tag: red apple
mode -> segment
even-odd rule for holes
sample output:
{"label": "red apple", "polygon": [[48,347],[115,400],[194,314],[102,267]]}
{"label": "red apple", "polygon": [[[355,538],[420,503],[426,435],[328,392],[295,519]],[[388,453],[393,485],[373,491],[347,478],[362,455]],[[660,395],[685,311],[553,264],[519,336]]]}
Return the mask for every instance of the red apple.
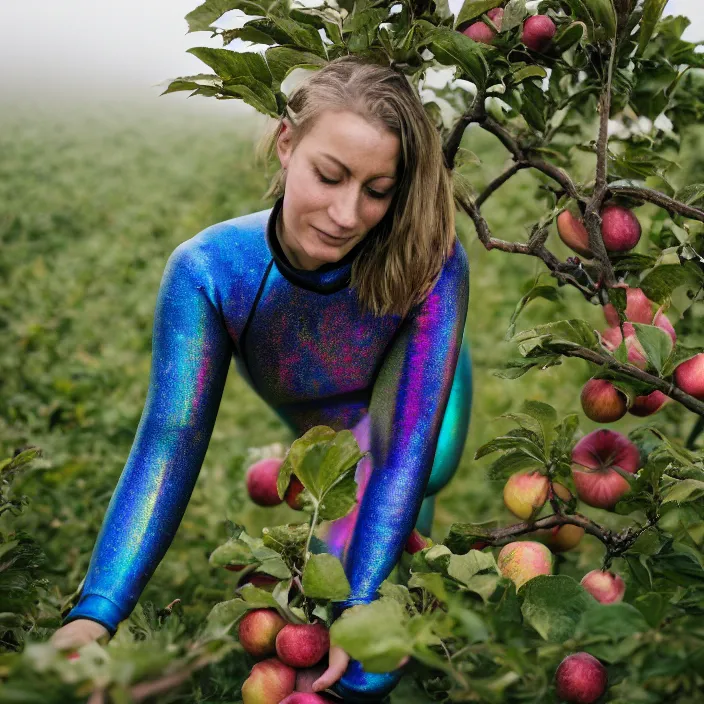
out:
{"label": "red apple", "polygon": [[611,572],[598,570],[592,570],[583,577],[580,583],[596,600],[603,604],[609,604],[622,601],[626,588],[624,580],[618,575]]}
{"label": "red apple", "polygon": [[320,621],[313,624],[287,624],[278,634],[276,640],[276,650],[279,657],[283,662],[293,667],[302,668],[311,667],[319,662],[329,650],[330,642],[328,629]]}
{"label": "red apple", "polygon": [[581,402],[585,415],[593,421],[603,423],[609,423],[617,421],[625,415],[627,410],[627,397],[608,380],[592,378],[584,386],[581,393]]}
{"label": "red apple", "polygon": [[[490,44],[498,33],[481,20],[471,24],[461,32],[475,41],[486,44]],[[495,8],[487,12],[487,16],[498,29],[500,32],[504,13],[503,8]]]}
{"label": "red apple", "polygon": [[526,582],[539,575],[549,575],[552,571],[552,554],[546,546],[538,542],[532,541],[515,541],[504,546],[499,553],[497,564],[502,576],[509,578],[518,589]]}
{"label": "red apple", "polygon": [[548,497],[548,478],[536,471],[514,473],[507,481],[504,487],[503,496],[505,505],[514,515],[525,520],[529,519],[539,511],[545,503]]}
{"label": "red apple", "polygon": [[326,704],[332,702],[333,700],[315,693],[294,692],[284,699],[280,704]]}
{"label": "red apple", "polygon": [[249,495],[252,501],[257,504],[263,506],[274,506],[282,503],[283,499],[278,496],[277,487],[277,481],[280,467],[284,460],[277,458],[268,458],[258,461],[249,467],[246,474],[246,484]]}
{"label": "red apple", "polygon": [[255,657],[261,657],[274,654],[276,650],[276,638],[279,632],[287,623],[275,609],[263,608],[250,610],[241,620],[238,627],[238,638],[244,649],[251,655]]}
{"label": "red apple", "polygon": [[303,506],[302,498],[300,495],[305,488],[302,482],[294,475],[292,475],[290,483],[286,491],[284,499],[289,506],[295,510],[302,510]]}
{"label": "red apple", "polygon": [[667,332],[671,339],[674,345],[676,341],[677,336],[674,327],[670,321],[661,309],[659,309],[654,319],[652,324]]}
{"label": "red apple", "polygon": [[651,393],[646,395],[636,396],[632,405],[628,412],[638,417],[647,417],[659,411],[671,399],[661,392],[656,390]]}
{"label": "red apple", "polygon": [[606,250],[610,252],[622,252],[632,250],[637,244],[641,235],[641,226],[636,216],[627,208],[609,203],[602,209],[601,214],[602,221],[601,232]]}
{"label": "red apple", "polygon": [[684,362],[675,369],[674,376],[675,384],[684,392],[700,400],[704,400],[704,352],[703,352]]}
{"label": "red apple", "polygon": [[580,652],[568,656],[560,663],[555,674],[556,694],[559,699],[570,704],[594,704],[604,693],[608,685],[608,677],[606,669],[597,659],[585,652]]}
{"label": "red apple", "polygon": [[589,246],[589,235],[582,221],[573,215],[572,212],[566,209],[559,214],[556,221],[558,233],[562,241],[575,252],[587,258],[592,258],[593,255]]}
{"label": "red apple", "polygon": [[327,669],[326,660],[321,663],[311,668],[301,669],[297,671],[296,686],[295,688],[297,692],[312,693],[313,691],[312,684],[320,678]]}
{"label": "red apple", "polygon": [[294,668],[287,665],[276,658],[269,658],[254,665],[249,676],[242,686],[241,693],[243,704],[278,704],[295,690],[296,672]]}
{"label": "red apple", "polygon": [[[653,324],[653,310],[654,304],[639,287],[630,287],[625,284],[618,284],[614,288],[626,288],[627,303],[625,313],[627,321],[646,324]],[[614,305],[610,303],[603,306],[603,311],[608,325],[612,327],[618,327],[619,323],[618,313]]]}
{"label": "red apple", "polygon": [[534,15],[527,18],[524,23],[521,37],[521,41],[530,49],[537,52],[542,52],[549,46],[556,32],[556,26],[550,18],[544,15]]}
{"label": "red apple", "polygon": [[225,569],[229,571],[237,572],[243,570],[244,568],[249,566],[250,565],[236,564],[228,564],[230,565],[225,565]]}
{"label": "red apple", "polygon": [[405,551],[411,554],[413,554],[429,546],[427,540],[427,539],[422,536],[417,529],[414,528],[405,545]]}
{"label": "red apple", "polygon": [[630,491],[630,484],[613,469],[615,465],[627,473],[634,474],[640,465],[640,455],[637,447],[624,435],[615,431],[603,429],[594,431],[581,439],[574,447],[572,453],[572,471],[578,497],[590,506],[607,509],[613,508],[620,498]]}

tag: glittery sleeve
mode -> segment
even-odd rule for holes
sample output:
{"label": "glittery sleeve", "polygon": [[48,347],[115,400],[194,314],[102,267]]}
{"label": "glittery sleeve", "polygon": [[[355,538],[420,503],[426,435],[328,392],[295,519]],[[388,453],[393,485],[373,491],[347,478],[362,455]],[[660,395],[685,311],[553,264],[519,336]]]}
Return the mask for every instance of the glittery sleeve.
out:
{"label": "glittery sleeve", "polygon": [[150,383],[144,409],[128,459],[112,496],[95,546],[79,601],[64,619],[64,624],[79,618],[94,620],[104,625],[113,636],[120,622],[129,616],[149,580],[171,544],[189,501],[207,449],[222,396],[232,354],[232,342],[223,323],[210,278],[203,273],[205,257],[190,241],[179,246],[168,260],[158,294],[154,318]]}
{"label": "glittery sleeve", "polygon": [[[443,418],[453,382],[465,325],[469,292],[469,271],[466,253],[457,239],[455,249],[431,293],[403,323],[386,356],[374,386],[370,406],[372,471],[359,508],[359,513],[345,560],[345,571],[351,586],[350,598],[334,606],[335,618],[353,604],[368,603],[378,597],[377,590],[399,559],[418,516],[430,476]],[[366,673],[354,659],[345,674],[332,689],[350,702],[376,701],[398,682],[400,673]]]}

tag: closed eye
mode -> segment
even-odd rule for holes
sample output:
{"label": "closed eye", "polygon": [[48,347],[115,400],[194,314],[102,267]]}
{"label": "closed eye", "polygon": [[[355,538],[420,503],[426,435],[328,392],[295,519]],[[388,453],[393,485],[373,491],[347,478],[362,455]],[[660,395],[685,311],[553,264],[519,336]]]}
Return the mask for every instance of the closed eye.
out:
{"label": "closed eye", "polygon": [[[316,168],[316,173],[320,181],[325,184],[330,185],[334,185],[340,182],[324,177]],[[387,197],[390,193],[382,193],[375,191],[372,189],[367,189],[370,196],[376,199],[381,199]]]}

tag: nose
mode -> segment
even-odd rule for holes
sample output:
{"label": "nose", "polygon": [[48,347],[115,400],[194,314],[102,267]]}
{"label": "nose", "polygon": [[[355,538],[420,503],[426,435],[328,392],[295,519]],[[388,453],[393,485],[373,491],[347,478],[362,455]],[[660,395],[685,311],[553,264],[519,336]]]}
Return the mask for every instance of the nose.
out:
{"label": "nose", "polygon": [[329,216],[339,229],[346,233],[356,227],[357,223],[357,209],[358,195],[353,186],[345,189],[341,189],[336,193],[332,204],[329,210]]}

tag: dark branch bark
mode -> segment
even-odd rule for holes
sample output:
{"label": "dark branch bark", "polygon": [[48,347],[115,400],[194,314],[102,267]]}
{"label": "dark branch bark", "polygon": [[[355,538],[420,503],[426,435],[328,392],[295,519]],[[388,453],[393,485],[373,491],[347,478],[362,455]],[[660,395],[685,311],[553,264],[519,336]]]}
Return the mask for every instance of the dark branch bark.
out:
{"label": "dark branch bark", "polygon": [[483,203],[497,190],[507,181],[519,171],[527,167],[527,164],[519,162],[514,162],[509,168],[487,185],[483,192],[478,196],[475,202],[476,207],[480,208]]}
{"label": "dark branch bark", "polygon": [[445,159],[445,163],[448,169],[453,169],[455,164],[455,157],[460,145],[466,128],[470,123],[477,122],[482,118],[485,112],[484,104],[486,97],[485,89],[477,88],[477,93],[471,106],[457,122],[448,136],[443,147],[443,152]]}
{"label": "dark branch bark", "polygon": [[694,397],[687,394],[672,383],[650,374],[633,365],[621,363],[610,355],[604,354],[578,346],[566,347],[560,352],[565,356],[581,358],[599,365],[604,366],[647,383],[700,416],[704,416],[704,402],[700,401]]}
{"label": "dark branch bark", "polygon": [[607,77],[602,88],[599,104],[600,117],[596,151],[597,158],[595,188],[585,210],[584,222],[589,235],[589,245],[591,250],[601,266],[603,281],[607,287],[616,283],[616,277],[605,247],[601,233],[601,220],[600,213],[607,191],[608,127],[611,105],[612,78],[616,47],[616,41],[613,39]]}
{"label": "dark branch bark", "polygon": [[649,202],[654,204],[666,210],[671,214],[679,214],[689,218],[704,222],[704,211],[698,208],[684,204],[665,195],[653,189],[627,186],[609,186],[608,191],[614,195],[622,195]]}
{"label": "dark branch bark", "polygon": [[582,284],[570,273],[571,266],[561,262],[544,246],[544,239],[538,237],[527,243],[510,242],[492,237],[488,225],[474,202],[469,198],[456,197],[457,202],[472,220],[475,226],[479,239],[487,250],[498,249],[505,252],[516,253],[537,257],[544,261],[548,268],[557,279],[576,288],[589,300],[596,294],[596,289]]}

